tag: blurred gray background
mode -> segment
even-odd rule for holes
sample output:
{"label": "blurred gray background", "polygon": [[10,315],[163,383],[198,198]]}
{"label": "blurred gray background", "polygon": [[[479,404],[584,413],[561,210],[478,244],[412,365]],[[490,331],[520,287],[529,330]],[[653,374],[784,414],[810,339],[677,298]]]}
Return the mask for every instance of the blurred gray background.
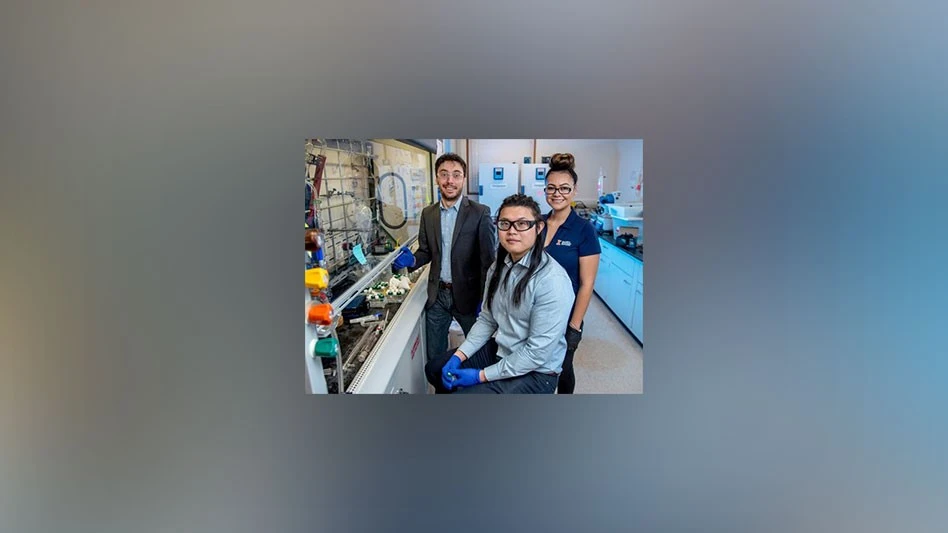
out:
{"label": "blurred gray background", "polygon": [[[0,169],[0,530],[13,532],[504,531],[945,531],[948,481],[944,330],[948,311],[944,198],[948,192],[945,2],[784,3],[472,2],[450,7],[443,2],[91,3],[13,2],[0,21],[2,87]],[[307,137],[486,138],[644,138],[650,230],[645,325],[649,334],[643,395],[559,398],[304,397],[300,360],[298,228],[302,140]]]}

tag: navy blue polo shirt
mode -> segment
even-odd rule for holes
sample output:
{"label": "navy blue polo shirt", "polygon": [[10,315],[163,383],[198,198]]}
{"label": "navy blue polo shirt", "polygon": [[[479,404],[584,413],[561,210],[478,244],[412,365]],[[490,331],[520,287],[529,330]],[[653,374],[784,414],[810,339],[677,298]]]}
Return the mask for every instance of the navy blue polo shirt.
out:
{"label": "navy blue polo shirt", "polygon": [[[545,248],[546,252],[562,266],[568,275],[572,283],[574,294],[578,292],[580,282],[579,273],[579,258],[602,253],[596,230],[590,222],[582,218],[571,208],[570,213],[566,220],[557,230],[549,245]],[[541,237],[546,240],[547,230],[545,227]],[[550,216],[551,212],[544,216],[544,221]]]}

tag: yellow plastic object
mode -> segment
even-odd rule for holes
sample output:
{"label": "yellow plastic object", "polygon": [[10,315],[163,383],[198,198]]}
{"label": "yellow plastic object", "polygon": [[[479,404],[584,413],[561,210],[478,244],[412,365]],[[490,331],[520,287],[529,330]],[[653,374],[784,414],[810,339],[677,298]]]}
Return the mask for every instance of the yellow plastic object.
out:
{"label": "yellow plastic object", "polygon": [[305,271],[305,283],[306,287],[312,290],[324,290],[328,287],[329,277],[328,271],[326,269],[317,267]]}

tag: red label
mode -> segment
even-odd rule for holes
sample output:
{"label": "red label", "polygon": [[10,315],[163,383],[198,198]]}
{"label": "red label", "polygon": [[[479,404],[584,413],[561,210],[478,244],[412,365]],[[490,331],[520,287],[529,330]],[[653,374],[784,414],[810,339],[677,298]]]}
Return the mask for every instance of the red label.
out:
{"label": "red label", "polygon": [[414,357],[420,342],[420,336],[416,337],[416,338],[411,351],[411,359],[415,358]]}

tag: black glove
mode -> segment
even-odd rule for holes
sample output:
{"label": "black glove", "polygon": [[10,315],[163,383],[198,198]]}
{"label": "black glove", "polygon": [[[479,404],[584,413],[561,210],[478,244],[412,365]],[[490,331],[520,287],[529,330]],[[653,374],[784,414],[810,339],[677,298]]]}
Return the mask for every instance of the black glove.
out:
{"label": "black glove", "polygon": [[582,332],[573,328],[573,327],[568,325],[565,337],[566,337],[567,349],[575,351],[577,348],[582,338]]}

